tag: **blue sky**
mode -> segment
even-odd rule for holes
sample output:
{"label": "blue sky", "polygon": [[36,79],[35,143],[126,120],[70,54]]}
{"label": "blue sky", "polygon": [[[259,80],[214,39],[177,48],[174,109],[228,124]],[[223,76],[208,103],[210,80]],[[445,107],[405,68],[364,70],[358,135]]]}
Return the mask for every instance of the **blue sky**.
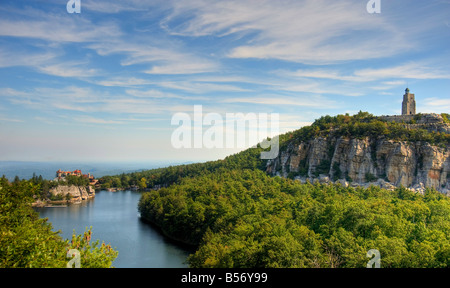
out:
{"label": "blue sky", "polygon": [[294,130],[311,123],[322,115],[353,114],[361,110],[377,115],[400,114],[402,96],[407,85],[416,96],[417,112],[450,112],[450,1],[431,1],[381,0],[381,14],[368,14],[366,0],[344,1],[309,0],[305,1],[185,0],[117,1],[81,0],[81,13],[68,14],[65,0],[32,1],[2,0],[0,6],[0,160],[65,161],[180,161],[202,161],[219,159],[242,149],[174,149],[171,144],[171,136],[176,126],[171,125],[171,117],[177,112],[192,113],[195,105],[202,105],[204,113],[278,113],[280,117],[280,132]]}

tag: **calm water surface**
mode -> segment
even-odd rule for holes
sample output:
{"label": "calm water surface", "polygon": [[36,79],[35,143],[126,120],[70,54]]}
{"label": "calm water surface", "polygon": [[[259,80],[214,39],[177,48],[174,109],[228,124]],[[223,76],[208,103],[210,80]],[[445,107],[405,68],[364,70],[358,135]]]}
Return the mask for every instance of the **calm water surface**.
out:
{"label": "calm water surface", "polygon": [[76,234],[83,234],[86,229],[92,226],[92,239],[109,244],[119,252],[118,256],[113,263],[113,267],[124,268],[169,268],[188,267],[185,262],[188,255],[193,252],[187,248],[177,245],[169,240],[153,227],[140,219],[136,208],[140,197],[140,192],[130,191],[121,191],[117,192],[99,191],[94,198],[81,204],[76,204],[63,208],[36,208],[42,218],[48,217],[55,231],[61,230],[61,236],[66,239],[71,239],[74,229]]}

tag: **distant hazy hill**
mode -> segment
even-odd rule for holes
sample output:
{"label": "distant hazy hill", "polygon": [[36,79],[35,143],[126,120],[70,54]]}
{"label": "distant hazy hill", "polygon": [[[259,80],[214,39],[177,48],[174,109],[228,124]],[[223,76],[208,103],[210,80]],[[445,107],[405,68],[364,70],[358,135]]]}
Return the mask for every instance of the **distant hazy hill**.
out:
{"label": "distant hazy hill", "polygon": [[23,179],[30,179],[34,172],[37,176],[42,175],[43,178],[49,180],[55,178],[55,172],[59,169],[71,171],[79,168],[84,174],[91,173],[97,178],[107,175],[115,175],[123,173],[128,173],[147,169],[151,169],[165,166],[167,165],[152,163],[147,164],[137,163],[88,163],[84,164],[65,162],[39,162],[17,161],[0,161],[0,176],[5,175],[9,180],[13,180],[16,175]]}

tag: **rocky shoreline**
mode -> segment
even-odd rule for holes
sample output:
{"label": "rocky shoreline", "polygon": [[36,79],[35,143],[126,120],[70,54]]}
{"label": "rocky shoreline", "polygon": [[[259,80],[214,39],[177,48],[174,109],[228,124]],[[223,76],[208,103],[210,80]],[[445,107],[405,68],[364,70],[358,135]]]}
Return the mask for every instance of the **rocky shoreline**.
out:
{"label": "rocky shoreline", "polygon": [[[60,185],[49,190],[50,197],[45,200],[38,200],[32,203],[32,207],[64,207],[71,204],[79,204],[87,200],[91,199],[95,197],[95,190],[92,186],[82,187],[84,186],[66,185]],[[50,200],[55,198],[59,200]]]}

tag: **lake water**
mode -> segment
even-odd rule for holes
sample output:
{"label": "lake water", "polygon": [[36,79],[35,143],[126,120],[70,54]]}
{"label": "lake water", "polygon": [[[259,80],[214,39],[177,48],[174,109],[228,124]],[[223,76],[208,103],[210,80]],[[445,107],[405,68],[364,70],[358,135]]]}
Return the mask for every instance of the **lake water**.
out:
{"label": "lake water", "polygon": [[42,218],[48,217],[53,226],[54,231],[61,230],[61,237],[71,240],[74,229],[76,234],[83,234],[87,228],[92,227],[92,239],[109,244],[119,252],[118,256],[113,263],[113,267],[122,268],[180,268],[187,267],[186,260],[188,255],[193,252],[189,248],[178,245],[168,239],[152,226],[142,221],[138,215],[137,206],[141,193],[134,191],[123,191],[115,192],[101,191],[96,194],[95,198],[79,204],[75,204],[62,208],[35,208]]}

